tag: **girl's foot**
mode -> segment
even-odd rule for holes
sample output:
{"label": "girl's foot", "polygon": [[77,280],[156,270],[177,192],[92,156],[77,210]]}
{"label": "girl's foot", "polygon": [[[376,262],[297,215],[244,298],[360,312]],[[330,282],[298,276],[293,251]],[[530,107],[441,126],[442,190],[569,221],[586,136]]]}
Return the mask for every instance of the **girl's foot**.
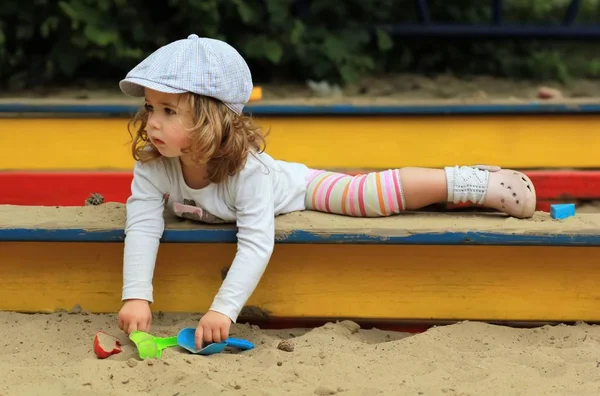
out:
{"label": "girl's foot", "polygon": [[533,216],[536,206],[536,194],[534,186],[530,179],[524,173],[506,169],[502,170],[498,170],[490,171],[488,187],[484,205],[504,212],[512,216],[519,218],[529,218]]}
{"label": "girl's foot", "polygon": [[536,206],[536,194],[534,186],[530,179],[523,173],[494,166],[477,166],[473,167],[461,167],[445,168],[448,185],[448,202],[463,203],[468,201],[501,211],[517,218],[529,218],[533,216]]}

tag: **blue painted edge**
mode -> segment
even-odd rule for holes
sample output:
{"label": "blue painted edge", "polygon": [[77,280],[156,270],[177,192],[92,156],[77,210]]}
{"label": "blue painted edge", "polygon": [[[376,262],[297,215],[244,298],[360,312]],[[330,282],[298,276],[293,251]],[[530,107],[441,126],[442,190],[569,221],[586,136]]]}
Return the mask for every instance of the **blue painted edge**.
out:
{"label": "blue painted edge", "polygon": [[[375,236],[361,233],[349,234],[320,234],[302,230],[297,230],[281,236],[276,235],[276,243],[309,244],[385,244],[428,245],[501,245],[544,246],[600,246],[600,234],[510,234],[487,232],[476,232],[426,233],[401,236]],[[17,229],[0,229],[0,241],[26,242],[123,242],[125,232],[121,229],[94,231],[79,229],[68,229],[56,230],[15,228]],[[199,230],[178,230],[168,229],[164,231],[162,243],[235,243],[237,230],[233,228],[216,228]]]}
{"label": "blue painted edge", "polygon": [[[244,112],[253,115],[284,116],[305,116],[332,115],[357,116],[380,115],[463,115],[502,114],[600,114],[600,103],[575,104],[531,102],[518,104],[460,104],[450,105],[446,104],[434,105],[361,105],[343,104],[321,105],[249,105],[245,107]],[[129,105],[92,105],[80,104],[50,105],[9,103],[0,105],[0,113],[18,113],[24,117],[28,113],[42,113],[56,116],[83,115],[93,115],[129,117],[136,112],[139,106]]]}

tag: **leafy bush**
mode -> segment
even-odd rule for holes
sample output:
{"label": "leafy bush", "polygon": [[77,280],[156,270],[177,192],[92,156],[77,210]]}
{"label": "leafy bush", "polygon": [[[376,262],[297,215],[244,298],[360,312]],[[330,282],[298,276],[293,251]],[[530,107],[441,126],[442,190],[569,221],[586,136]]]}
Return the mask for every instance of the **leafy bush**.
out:
{"label": "leafy bush", "polygon": [[[100,81],[120,78],[142,58],[160,46],[193,33],[226,40],[238,49],[247,59],[257,81],[315,79],[349,83],[368,73],[395,72],[486,74],[513,77],[558,78],[565,81],[572,77],[598,77],[600,73],[600,58],[595,55],[590,44],[519,41],[424,40],[390,37],[385,31],[369,28],[375,25],[418,21],[415,0],[348,0],[336,3],[326,0],[170,0],[150,6],[147,0],[32,0],[34,7],[24,7],[19,0],[4,0],[0,5],[0,86],[4,89],[23,89],[45,85],[67,85],[88,80]],[[569,0],[506,0],[504,15],[508,22],[561,22]],[[432,17],[437,21],[485,23],[490,19],[489,2],[476,0],[429,0]],[[584,1],[577,22],[598,23],[599,0]]]}

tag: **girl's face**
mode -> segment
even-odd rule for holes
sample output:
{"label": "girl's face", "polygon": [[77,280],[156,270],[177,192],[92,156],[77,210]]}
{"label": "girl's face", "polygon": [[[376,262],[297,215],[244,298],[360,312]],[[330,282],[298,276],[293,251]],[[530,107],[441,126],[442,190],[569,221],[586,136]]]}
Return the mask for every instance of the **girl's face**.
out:
{"label": "girl's face", "polygon": [[192,127],[192,123],[191,110],[189,106],[188,101],[184,99],[182,94],[174,94],[164,93],[145,88],[145,108],[148,113],[148,119],[146,127],[147,134],[150,141],[163,156],[168,157],[177,157],[182,156],[182,149],[186,148],[189,144],[188,129]]}

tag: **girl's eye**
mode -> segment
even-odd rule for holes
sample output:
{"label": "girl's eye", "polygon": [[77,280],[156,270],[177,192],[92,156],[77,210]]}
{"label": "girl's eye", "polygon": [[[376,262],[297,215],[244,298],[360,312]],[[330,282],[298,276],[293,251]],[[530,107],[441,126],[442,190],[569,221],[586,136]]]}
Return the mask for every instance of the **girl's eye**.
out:
{"label": "girl's eye", "polygon": [[172,115],[177,114],[173,110],[169,108],[165,108],[164,111],[166,115]]}
{"label": "girl's eye", "polygon": [[153,107],[152,106],[148,104],[144,104],[144,107],[147,112],[151,112],[153,111]]}

